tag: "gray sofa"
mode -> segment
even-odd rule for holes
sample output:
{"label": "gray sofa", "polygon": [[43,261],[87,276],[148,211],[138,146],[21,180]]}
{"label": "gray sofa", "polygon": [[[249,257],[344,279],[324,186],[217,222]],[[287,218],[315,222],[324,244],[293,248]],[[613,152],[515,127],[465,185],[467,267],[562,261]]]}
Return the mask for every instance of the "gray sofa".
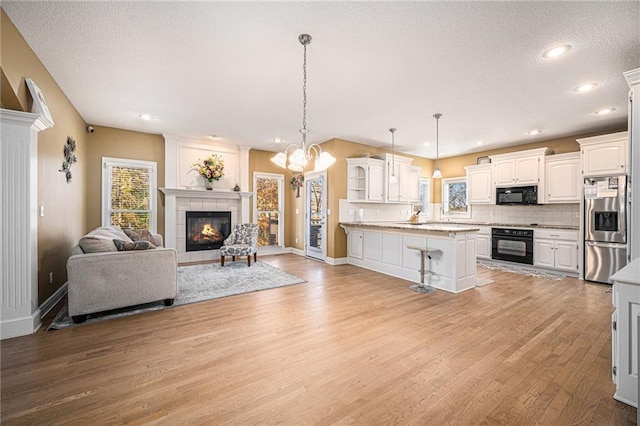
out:
{"label": "gray sofa", "polygon": [[130,247],[130,251],[118,251],[117,242],[122,247],[122,241],[133,247],[133,241],[118,227],[110,226],[98,228],[83,236],[67,261],[69,314],[75,322],[84,322],[88,314],[162,300],[167,306],[172,304],[177,295],[177,250],[162,247],[163,242],[162,235],[151,233],[155,248],[141,250]]}

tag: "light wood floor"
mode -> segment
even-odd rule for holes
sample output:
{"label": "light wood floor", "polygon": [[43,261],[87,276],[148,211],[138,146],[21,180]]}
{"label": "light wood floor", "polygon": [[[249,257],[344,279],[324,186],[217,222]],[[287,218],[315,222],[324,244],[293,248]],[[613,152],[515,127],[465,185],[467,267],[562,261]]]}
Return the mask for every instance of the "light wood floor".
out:
{"label": "light wood floor", "polygon": [[406,282],[352,266],[333,266],[289,254],[260,259],[305,279],[308,283],[220,299],[109,321],[3,341],[1,346],[1,415],[3,424],[292,424],[376,424],[459,425],[490,424],[523,425],[635,425],[636,410],[612,399],[611,362],[610,317],[612,310],[609,287],[570,279],[554,281],[480,269],[480,275],[496,282],[455,296],[441,291],[429,296],[408,291]]}

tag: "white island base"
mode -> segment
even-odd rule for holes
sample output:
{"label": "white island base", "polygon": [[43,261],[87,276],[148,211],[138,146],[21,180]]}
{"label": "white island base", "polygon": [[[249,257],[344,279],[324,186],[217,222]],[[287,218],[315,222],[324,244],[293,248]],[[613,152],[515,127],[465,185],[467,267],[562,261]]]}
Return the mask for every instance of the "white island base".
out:
{"label": "white island base", "polygon": [[425,269],[433,273],[425,272],[425,284],[452,293],[457,293],[476,287],[476,253],[475,244],[477,228],[449,226],[445,227],[424,225],[415,226],[409,225],[386,225],[379,223],[341,223],[348,236],[348,263],[416,283],[420,283],[420,251],[408,248],[407,245],[442,250],[441,255],[427,259]]}

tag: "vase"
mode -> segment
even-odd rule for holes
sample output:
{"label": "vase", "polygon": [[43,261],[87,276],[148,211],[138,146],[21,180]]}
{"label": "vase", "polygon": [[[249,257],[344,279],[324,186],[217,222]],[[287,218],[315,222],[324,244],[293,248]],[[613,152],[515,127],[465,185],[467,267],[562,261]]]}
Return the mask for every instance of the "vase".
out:
{"label": "vase", "polygon": [[206,190],[212,190],[213,186],[213,181],[211,181],[207,179],[205,179],[205,186]]}

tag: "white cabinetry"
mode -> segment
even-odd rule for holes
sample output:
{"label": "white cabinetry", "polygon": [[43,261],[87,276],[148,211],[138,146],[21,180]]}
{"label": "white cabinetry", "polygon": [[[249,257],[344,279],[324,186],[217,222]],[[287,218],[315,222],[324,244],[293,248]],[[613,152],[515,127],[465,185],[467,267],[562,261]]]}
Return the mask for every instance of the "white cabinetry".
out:
{"label": "white cabinetry", "polygon": [[584,177],[589,177],[613,175],[626,174],[628,170],[628,131],[580,139],[576,140],[580,144],[581,150],[581,160],[582,165],[581,172]]}
{"label": "white cabinetry", "polygon": [[495,188],[493,182],[493,164],[484,164],[465,167],[467,174],[467,180],[469,199],[469,204],[493,204],[495,201]]}
{"label": "white cabinetry", "polygon": [[547,148],[539,148],[535,149],[491,156],[493,168],[493,174],[495,186],[503,187],[508,186],[539,185],[543,184],[545,156],[553,152]]}
{"label": "white cabinetry", "polygon": [[348,186],[347,197],[349,202],[382,202],[384,197],[384,160],[366,158],[347,158],[348,168]]}
{"label": "white cabinetry", "polygon": [[611,277],[613,284],[613,304],[616,310],[612,316],[612,375],[616,388],[614,399],[638,408],[638,340],[639,336],[638,321],[640,314],[640,258],[637,258]]}
{"label": "white cabinetry", "polygon": [[[415,201],[419,198],[419,178],[421,168],[410,165],[413,159],[397,155],[385,154],[385,164],[386,168],[385,179],[385,202],[396,203],[403,203]],[[393,183],[392,175],[396,177]]]}
{"label": "white cabinetry", "polygon": [[540,230],[536,229],[534,232],[534,265],[536,266],[572,272],[578,272],[578,235],[577,231],[558,230]]}
{"label": "white cabinetry", "polygon": [[[629,132],[628,136],[629,154],[629,172],[631,184],[630,187],[629,200],[640,200],[640,184],[637,183],[640,178],[640,68],[637,68],[624,73],[625,78],[631,90],[630,91],[628,104],[629,114]],[[640,257],[640,203],[636,202],[629,203],[629,219],[628,238],[630,249],[630,259]],[[638,424],[640,424],[640,409],[639,412]]]}
{"label": "white cabinetry", "polygon": [[363,231],[351,229],[348,233],[347,237],[348,241],[348,256],[358,259],[363,259]]}
{"label": "white cabinetry", "polygon": [[580,161],[580,152],[554,155],[545,157],[545,180],[546,188],[544,192],[544,203],[548,204],[557,203],[579,203],[581,198],[582,191],[581,190]]}
{"label": "white cabinetry", "polygon": [[477,258],[482,259],[491,259],[492,251],[491,231],[491,227],[479,226],[479,230],[476,236],[476,254]]}

